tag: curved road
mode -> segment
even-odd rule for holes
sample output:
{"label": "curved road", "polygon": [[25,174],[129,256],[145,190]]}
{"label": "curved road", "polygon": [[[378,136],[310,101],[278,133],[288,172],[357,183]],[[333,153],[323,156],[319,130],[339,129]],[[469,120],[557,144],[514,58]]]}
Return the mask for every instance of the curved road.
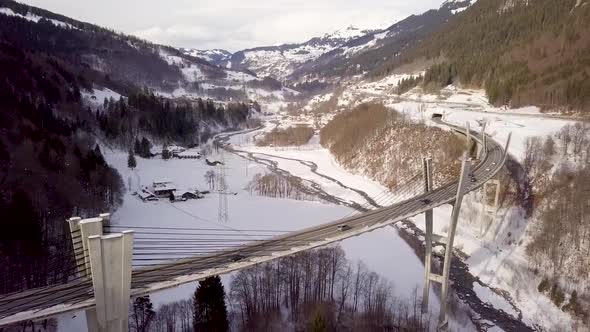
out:
{"label": "curved road", "polygon": [[[157,266],[133,271],[131,296],[140,296],[156,291],[170,288],[182,284],[199,280],[210,276],[229,272],[296,253],[316,248],[396,223],[442,205],[453,202],[458,188],[458,182],[444,185],[429,192],[398,203],[318,226],[275,237],[269,240],[255,241],[234,249],[221,251],[213,254],[175,261]],[[61,313],[91,308],[95,306],[91,280],[80,280],[66,284],[30,290],[18,293],[0,296],[0,326],[25,320],[39,319]],[[483,154],[481,160],[472,170],[473,181],[468,181],[464,183],[465,192],[470,192],[480,187],[497,173],[504,164],[505,156],[503,147],[489,138],[487,149]],[[474,139],[481,142],[480,133],[472,132]],[[348,225],[350,229],[343,231],[338,230],[340,225]],[[450,126],[459,131],[465,131],[458,127]],[[236,262],[237,255],[242,258]]]}

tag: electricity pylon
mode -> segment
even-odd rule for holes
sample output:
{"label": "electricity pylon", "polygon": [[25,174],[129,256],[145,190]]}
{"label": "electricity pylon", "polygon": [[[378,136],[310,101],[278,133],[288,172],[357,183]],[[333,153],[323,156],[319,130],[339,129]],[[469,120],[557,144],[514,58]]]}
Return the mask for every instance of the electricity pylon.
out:
{"label": "electricity pylon", "polygon": [[227,196],[228,194],[227,190],[228,188],[226,181],[224,151],[222,147],[220,156],[222,161],[218,165],[218,192],[219,196],[218,213],[218,222],[222,223],[226,223],[229,221]]}

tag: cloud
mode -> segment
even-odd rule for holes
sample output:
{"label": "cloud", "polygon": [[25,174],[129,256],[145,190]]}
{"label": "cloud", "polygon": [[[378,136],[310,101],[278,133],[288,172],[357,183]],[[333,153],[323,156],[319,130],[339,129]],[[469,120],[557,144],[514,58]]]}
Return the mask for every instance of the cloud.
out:
{"label": "cloud", "polygon": [[77,0],[73,5],[71,0],[25,0],[24,2],[63,14],[78,19],[95,23],[128,33],[159,43],[180,47],[203,48],[223,48],[233,51],[241,49],[282,43],[301,42],[346,26],[353,25],[363,28],[385,27],[411,14],[420,13],[428,9],[438,7],[443,0],[394,1],[390,0],[310,0],[168,0],[142,0],[139,5],[136,1],[114,0]]}

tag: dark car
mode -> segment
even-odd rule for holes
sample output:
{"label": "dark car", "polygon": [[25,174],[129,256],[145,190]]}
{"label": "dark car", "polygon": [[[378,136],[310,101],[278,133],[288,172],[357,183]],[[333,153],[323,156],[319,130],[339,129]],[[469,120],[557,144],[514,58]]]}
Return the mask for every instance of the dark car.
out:
{"label": "dark car", "polygon": [[342,232],[345,231],[350,230],[351,228],[350,226],[345,224],[346,225],[340,225],[338,226],[338,230]]}
{"label": "dark car", "polygon": [[246,258],[245,256],[240,254],[237,254],[233,256],[232,255],[231,260],[233,262],[238,262]]}

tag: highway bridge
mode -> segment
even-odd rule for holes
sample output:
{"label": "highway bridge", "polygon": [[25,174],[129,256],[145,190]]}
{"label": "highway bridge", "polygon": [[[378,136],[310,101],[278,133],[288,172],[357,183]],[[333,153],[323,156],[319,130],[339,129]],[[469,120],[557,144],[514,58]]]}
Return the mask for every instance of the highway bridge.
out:
{"label": "highway bridge", "polygon": [[[420,214],[442,205],[456,202],[458,192],[459,178],[432,190],[395,204],[306,229],[222,250],[206,255],[178,260],[138,269],[132,270],[130,297],[136,297],[203,279],[207,277],[226,273],[323,246],[381,228]],[[37,320],[68,312],[93,309],[97,306],[93,290],[93,282],[91,278],[80,278],[64,284],[44,287],[0,296],[0,327],[27,320]],[[470,168],[469,180],[463,182],[463,193],[474,191],[493,177],[503,166],[507,154],[504,147],[497,142],[486,138],[479,132],[469,131],[471,138],[482,147],[480,155],[476,162]],[[435,117],[434,122],[446,125],[455,131],[466,134],[466,129],[445,123]]]}

